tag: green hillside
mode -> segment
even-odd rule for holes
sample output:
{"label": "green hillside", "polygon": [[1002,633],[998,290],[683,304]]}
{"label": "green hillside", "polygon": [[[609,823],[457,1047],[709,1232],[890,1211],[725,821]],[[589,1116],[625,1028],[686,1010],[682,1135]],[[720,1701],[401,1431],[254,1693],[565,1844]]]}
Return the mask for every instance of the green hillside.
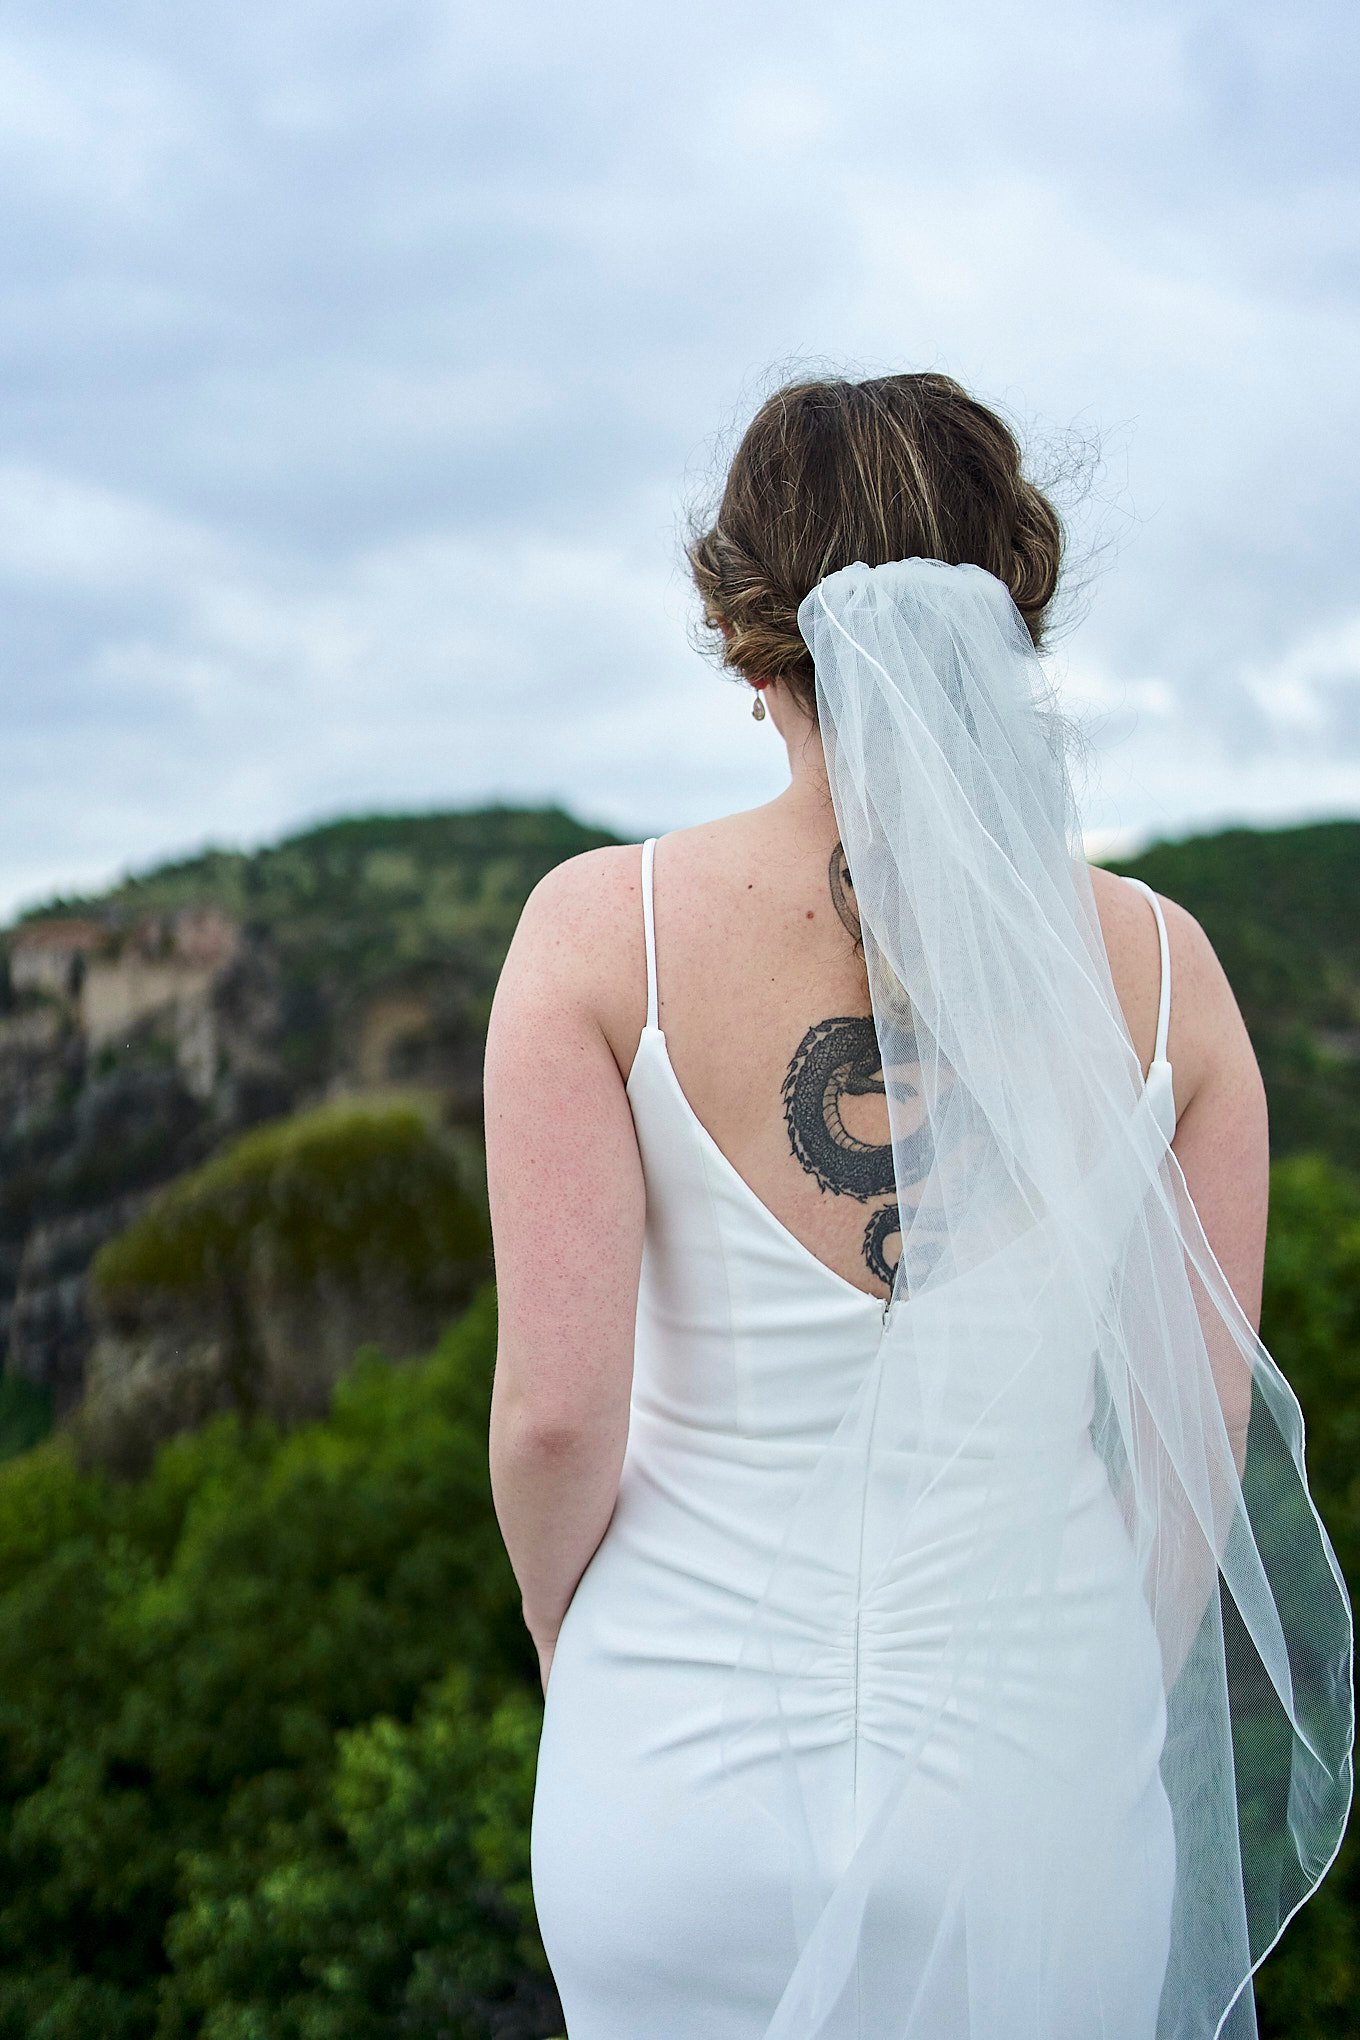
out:
{"label": "green hillside", "polygon": [[448,1127],[477,1138],[485,1031],[496,979],[525,898],[541,877],[563,859],[615,839],[557,810],[496,806],[454,813],[375,815],[329,823],[253,852],[210,851],[129,878],[102,895],[48,901],[0,936],[0,1442],[28,1439],[50,1409],[64,1415],[81,1399],[93,1333],[83,1275],[97,1249],[135,1218],[144,1199],[207,1160],[247,1129],[342,1095],[403,1087],[427,1094]]}
{"label": "green hillside", "polygon": [[303,1076],[331,1051],[337,1018],[378,985],[402,982],[456,987],[457,1020],[475,1031],[484,1029],[498,970],[526,897],[539,878],[565,858],[619,840],[558,810],[495,806],[456,812],[407,815],[377,814],[330,822],[253,852],[208,851],[128,879],[102,895],[55,900],[23,916],[25,922],[50,916],[94,913],[122,923],[188,906],[218,905],[278,955],[287,1010],[284,1047],[287,1064]]}

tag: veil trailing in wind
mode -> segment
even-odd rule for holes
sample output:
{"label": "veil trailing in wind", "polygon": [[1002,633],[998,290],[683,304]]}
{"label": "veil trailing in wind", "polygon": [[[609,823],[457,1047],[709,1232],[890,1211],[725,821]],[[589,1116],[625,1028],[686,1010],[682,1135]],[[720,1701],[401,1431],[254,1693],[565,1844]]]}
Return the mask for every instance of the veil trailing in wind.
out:
{"label": "veil trailing in wind", "polygon": [[[1257,2032],[1249,1977],[1336,1855],[1351,1800],[1352,1614],[1337,1562],[1307,1489],[1299,1404],[1224,1278],[1154,1108],[1113,986],[1067,767],[1065,725],[1010,592],[986,570],[919,558],[832,573],[801,604],[835,814],[858,908],[889,1116],[901,1244],[879,1349],[830,1441],[807,1471],[766,1590],[750,1615],[722,1705],[722,1760],[785,1833],[798,1960],[766,2040],[1247,2040]],[[836,1757],[818,1703],[833,1664],[853,1693],[848,1827],[829,1830],[825,1767]]]}

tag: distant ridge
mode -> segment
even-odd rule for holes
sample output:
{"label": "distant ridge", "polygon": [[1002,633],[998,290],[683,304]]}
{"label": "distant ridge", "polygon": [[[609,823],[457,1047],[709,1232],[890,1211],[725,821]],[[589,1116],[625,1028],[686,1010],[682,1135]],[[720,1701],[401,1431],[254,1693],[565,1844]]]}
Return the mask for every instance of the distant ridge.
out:
{"label": "distant ridge", "polygon": [[[152,1191],[197,1165],[247,1127],[332,1097],[415,1088],[434,1098],[443,1123],[472,1137],[480,1127],[482,1046],[496,978],[524,900],[541,875],[572,854],[619,840],[561,811],[494,805],[471,810],[358,816],[325,822],[252,852],[207,850],[127,878],[101,893],[62,898],[25,912],[0,938],[0,1368],[69,1408],[80,1396],[89,1331],[83,1278],[94,1251],[136,1217]],[[1360,822],[1337,821],[1276,830],[1228,829],[1100,861],[1139,876],[1195,913],[1216,946],[1241,1004],[1268,1085],[1274,1157],[1315,1148],[1354,1168],[1360,1155]]]}
{"label": "distant ridge", "polygon": [[338,1095],[415,1089],[434,1095],[446,1126],[479,1129],[484,1035],[496,978],[524,901],[540,877],[564,858],[618,839],[559,810],[492,806],[462,811],[361,816],[328,822],[253,852],[209,850],[127,878],[102,893],[62,898],[26,912],[0,939],[0,1370],[49,1395],[60,1412],[79,1399],[90,1332],[83,1275],[96,1249],[136,1217],[152,1191],[200,1163],[247,1127]]}

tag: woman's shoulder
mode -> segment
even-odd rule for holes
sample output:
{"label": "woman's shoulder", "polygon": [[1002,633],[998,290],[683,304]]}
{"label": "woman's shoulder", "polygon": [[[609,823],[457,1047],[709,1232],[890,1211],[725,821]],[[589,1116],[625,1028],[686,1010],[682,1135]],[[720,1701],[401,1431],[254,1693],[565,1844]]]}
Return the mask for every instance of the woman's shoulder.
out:
{"label": "woman's shoulder", "polygon": [[636,897],[640,881],[641,843],[622,843],[599,846],[569,856],[552,866],[535,884],[525,901],[519,925],[564,912],[580,915],[607,913],[631,890]]}
{"label": "woman's shoulder", "polygon": [[[1167,1054],[1173,1070],[1177,1107],[1182,1114],[1196,1091],[1222,1075],[1225,1063],[1240,1064],[1255,1059],[1234,993],[1210,937],[1194,913],[1177,900],[1153,887],[1166,931],[1171,983]],[[1152,1052],[1161,986],[1160,946],[1153,911],[1144,892],[1114,871],[1092,865],[1092,884],[1113,978],[1145,1066]]]}
{"label": "woman's shoulder", "polygon": [[[627,890],[631,880],[635,896],[640,879],[641,851],[645,837],[633,842],[610,844],[575,853],[552,866],[537,883],[525,904],[573,900],[587,908],[605,904]],[[753,809],[707,820],[692,825],[653,832],[659,839],[663,834],[669,856],[718,851],[739,834],[758,827],[762,810]]]}
{"label": "woman's shoulder", "polygon": [[[1196,1006],[1230,988],[1210,938],[1192,911],[1172,897],[1152,887],[1167,934],[1174,998],[1183,993],[1187,1004]],[[1152,956],[1154,1004],[1160,980],[1160,949],[1153,912],[1145,892],[1122,875],[1097,864],[1089,866],[1094,894],[1108,950],[1139,953]]]}
{"label": "woman's shoulder", "polygon": [[[561,916],[569,917],[577,932],[597,940],[609,940],[640,924],[643,838],[636,842],[601,846],[574,854],[553,866],[533,887],[521,915],[521,928],[549,930]],[[669,871],[727,870],[731,849],[743,840],[758,841],[761,815],[757,809],[665,831],[662,857]]]}
{"label": "woman's shoulder", "polygon": [[641,844],[616,844],[596,847],[567,857],[550,868],[535,884],[523,905],[502,972],[502,982],[508,977],[556,997],[598,990],[611,956],[641,944]]}
{"label": "woman's shoulder", "polygon": [[[647,983],[642,895],[642,841],[596,847],[567,857],[543,875],[526,900],[502,970],[497,997],[502,1007],[520,999],[546,1010],[570,1007],[593,1018],[609,1041],[621,1070],[626,1073],[647,1013]],[[758,810],[663,832],[656,861],[665,871],[660,884],[668,936],[675,936],[696,913],[710,931],[721,918],[724,892],[736,868],[746,869],[761,841]]]}
{"label": "woman's shoulder", "polygon": [[564,858],[540,878],[526,899],[498,979],[492,1015],[492,1028],[507,1029],[523,1021],[527,1031],[542,1025],[602,1032],[624,1077],[646,1017],[647,991],[642,900],[642,844],[626,843],[600,846]]}

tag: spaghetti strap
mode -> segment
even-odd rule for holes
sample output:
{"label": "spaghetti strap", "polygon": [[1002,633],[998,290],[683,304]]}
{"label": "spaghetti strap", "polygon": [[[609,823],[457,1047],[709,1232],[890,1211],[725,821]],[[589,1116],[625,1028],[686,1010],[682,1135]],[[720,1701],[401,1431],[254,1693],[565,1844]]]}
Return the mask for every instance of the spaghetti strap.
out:
{"label": "spaghetti strap", "polygon": [[1144,881],[1129,874],[1124,874],[1127,880],[1145,893],[1152,905],[1157,923],[1159,939],[1161,980],[1154,1062],[1165,1062],[1168,1041],[1171,986],[1171,967],[1168,937],[1161,903],[1155,891]]}
{"label": "spaghetti strap", "polygon": [[641,882],[644,932],[646,956],[648,999],[646,1024],[649,1029],[656,1029],[658,1022],[658,1010],[653,895],[653,866],[656,837],[646,839],[642,847],[642,871]]}

